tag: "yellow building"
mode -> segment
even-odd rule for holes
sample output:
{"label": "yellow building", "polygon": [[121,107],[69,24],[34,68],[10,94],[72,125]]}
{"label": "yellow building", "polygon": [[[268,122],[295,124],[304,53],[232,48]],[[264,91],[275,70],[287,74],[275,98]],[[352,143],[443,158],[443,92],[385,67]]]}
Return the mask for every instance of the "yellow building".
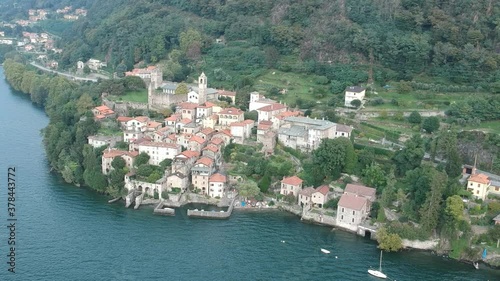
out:
{"label": "yellow building", "polygon": [[469,177],[467,185],[467,190],[471,192],[476,199],[480,199],[485,200],[489,192],[490,181],[488,176],[487,176],[483,174],[473,174]]}

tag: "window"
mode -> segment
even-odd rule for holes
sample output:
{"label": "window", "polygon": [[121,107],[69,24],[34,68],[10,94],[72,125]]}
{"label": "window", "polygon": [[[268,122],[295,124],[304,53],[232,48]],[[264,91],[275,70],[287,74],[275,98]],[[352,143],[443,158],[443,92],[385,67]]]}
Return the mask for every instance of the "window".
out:
{"label": "window", "polygon": [[341,211],[344,212],[344,208],[343,207]]}
{"label": "window", "polygon": [[500,189],[500,187],[495,187],[495,191],[499,191]]}
{"label": "window", "polygon": [[478,191],[477,189],[476,194],[479,194],[479,190]]}
{"label": "window", "polygon": [[344,217],[342,216],[344,215],[341,215],[341,219],[342,221]]}
{"label": "window", "polygon": [[354,223],[354,218],[352,218],[352,223]]}
{"label": "window", "polygon": [[477,186],[480,187],[480,184],[478,182]]}
{"label": "window", "polygon": [[355,215],[355,211],[353,211],[353,215]]}
{"label": "window", "polygon": [[470,186],[473,186],[473,183],[471,181]]}

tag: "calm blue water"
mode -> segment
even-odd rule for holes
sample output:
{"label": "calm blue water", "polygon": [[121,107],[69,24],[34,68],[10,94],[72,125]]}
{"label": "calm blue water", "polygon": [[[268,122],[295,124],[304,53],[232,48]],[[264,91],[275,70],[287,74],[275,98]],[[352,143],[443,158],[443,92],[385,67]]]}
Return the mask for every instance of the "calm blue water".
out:
{"label": "calm blue water", "polygon": [[[42,109],[33,106],[25,95],[11,92],[3,77],[3,71],[0,67],[0,280],[378,280],[369,276],[365,271],[371,266],[377,267],[379,255],[374,242],[348,233],[332,231],[328,228],[301,223],[297,217],[281,212],[256,213],[236,211],[228,221],[211,221],[187,218],[184,211],[174,217],[152,216],[152,209],[131,210],[119,205],[107,205],[107,198],[85,189],[65,184],[55,175],[50,173],[41,142],[40,130],[49,122]],[[384,270],[392,280],[500,280],[500,272],[487,269],[475,270],[470,266],[421,252],[413,252],[384,254]],[[9,164],[17,167],[17,215],[16,274],[7,273],[7,210],[6,169]],[[331,249],[332,255],[323,255],[319,248]]]}

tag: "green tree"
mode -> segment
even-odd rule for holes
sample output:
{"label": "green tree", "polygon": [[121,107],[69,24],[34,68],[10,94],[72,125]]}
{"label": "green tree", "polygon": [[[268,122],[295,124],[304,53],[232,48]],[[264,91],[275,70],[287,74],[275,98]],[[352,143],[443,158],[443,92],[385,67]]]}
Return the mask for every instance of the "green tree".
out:
{"label": "green tree", "polygon": [[313,163],[321,172],[323,178],[330,177],[335,179],[338,178],[343,170],[347,170],[351,172],[355,165],[357,160],[354,151],[354,149],[350,140],[340,137],[342,138],[330,139],[323,139],[317,149],[313,151]]}
{"label": "green tree", "polygon": [[405,142],[405,147],[401,150],[397,151],[393,158],[393,160],[396,166],[396,175],[400,176],[404,176],[407,171],[412,170],[421,165],[421,162],[425,153],[423,140],[419,135],[415,135]]}
{"label": "green tree", "polygon": [[125,77],[125,72],[127,71],[127,67],[124,63],[120,63],[116,68],[115,70],[117,77],[121,77],[119,78]]}
{"label": "green tree", "polygon": [[260,190],[256,182],[255,182],[251,180],[244,180],[238,184],[237,188],[239,195],[245,198],[253,197],[259,194]]}
{"label": "green tree", "polygon": [[126,165],[126,164],[125,160],[121,157],[116,157],[112,160],[111,165],[114,169],[120,170],[123,169]]}
{"label": "green tree", "polygon": [[259,185],[258,185],[261,192],[266,193],[268,190],[271,184],[271,178],[269,174],[269,173],[266,172],[262,178],[259,182]]}
{"label": "green tree", "polygon": [[359,99],[356,99],[351,101],[351,105],[356,108],[359,108],[360,107],[362,103]]}
{"label": "green tree", "polygon": [[245,121],[247,119],[251,120],[258,121],[258,112],[256,110],[252,110],[254,111],[246,112],[244,113],[244,117]]}
{"label": "green tree", "polygon": [[83,73],[86,74],[90,74],[91,71],[90,67],[86,64],[83,69]]}
{"label": "green tree", "polygon": [[186,84],[185,83],[182,83],[178,84],[178,85],[175,91],[176,96],[177,95],[184,95],[188,93],[189,91],[189,90]]}
{"label": "green tree", "polygon": [[401,237],[397,234],[393,233],[388,233],[388,231],[383,227],[377,231],[377,241],[380,245],[378,247],[382,250],[390,252],[391,251],[398,251],[403,248],[402,241]]}
{"label": "green tree", "polygon": [[287,202],[289,204],[296,204],[297,202],[297,197],[295,196],[291,193],[289,194],[288,194],[283,198],[285,202]]}
{"label": "green tree", "polygon": [[141,166],[148,163],[150,159],[150,157],[147,153],[143,152],[142,152],[135,158],[134,162],[134,166],[137,167]]}
{"label": "green tree", "polygon": [[422,128],[428,133],[432,133],[438,130],[440,126],[440,122],[438,117],[434,116],[432,116],[425,119],[424,120],[422,124]]}
{"label": "green tree", "polygon": [[386,174],[382,168],[377,163],[373,162],[372,163],[372,164],[364,169],[362,173],[362,179],[364,184],[368,186],[376,188],[378,193],[380,193],[386,185]]}
{"label": "green tree", "polygon": [[422,206],[419,212],[420,214],[420,221],[422,229],[429,232],[435,229],[438,223],[439,215],[441,211],[442,195],[445,189],[447,181],[447,177],[446,174],[436,171],[435,171],[432,176],[430,185],[432,189],[428,192],[426,201]]}
{"label": "green tree", "polygon": [[412,111],[408,118],[408,122],[412,123],[413,124],[420,124],[422,122],[422,118],[419,112],[415,111]]}

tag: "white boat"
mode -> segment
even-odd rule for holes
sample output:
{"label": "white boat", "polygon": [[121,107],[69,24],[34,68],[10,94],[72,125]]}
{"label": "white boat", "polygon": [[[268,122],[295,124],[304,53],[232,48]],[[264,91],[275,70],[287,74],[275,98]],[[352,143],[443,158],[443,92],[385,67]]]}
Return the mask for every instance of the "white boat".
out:
{"label": "white boat", "polygon": [[473,265],[475,269],[479,269],[479,265],[478,262],[474,262]]}
{"label": "white boat", "polygon": [[326,254],[330,254],[330,251],[329,251],[325,249],[321,248],[321,252],[325,253]]}
{"label": "white boat", "polygon": [[369,269],[368,272],[371,275],[382,279],[386,279],[387,278],[386,273],[385,275],[382,271],[381,263],[382,265],[382,250],[381,252],[379,266],[379,270],[373,270]]}

